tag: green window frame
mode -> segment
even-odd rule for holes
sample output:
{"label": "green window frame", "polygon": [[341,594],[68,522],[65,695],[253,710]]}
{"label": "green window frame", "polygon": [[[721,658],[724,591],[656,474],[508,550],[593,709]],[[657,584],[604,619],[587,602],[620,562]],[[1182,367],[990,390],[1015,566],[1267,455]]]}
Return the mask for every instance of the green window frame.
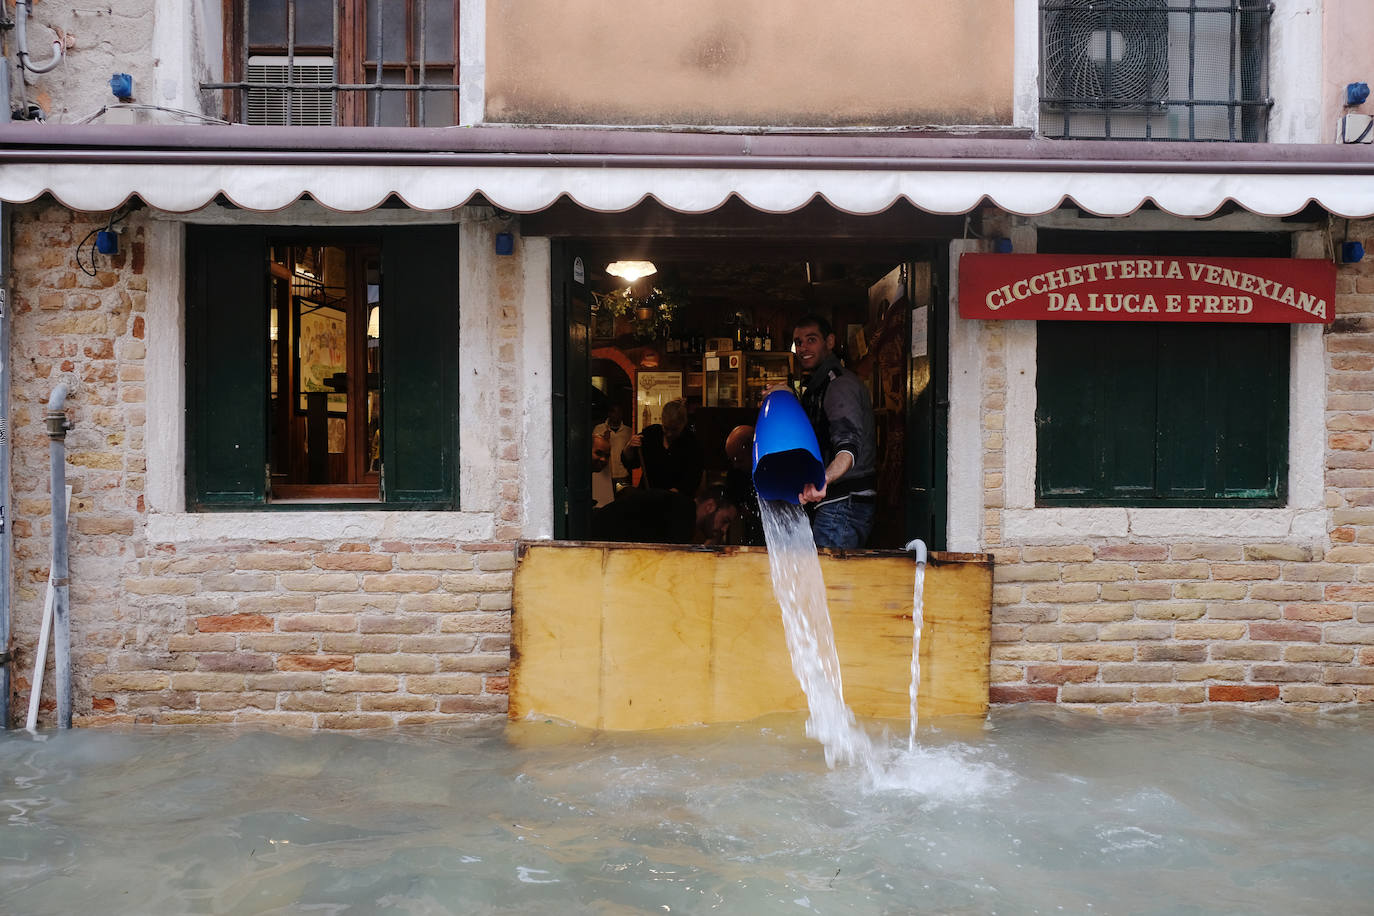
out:
{"label": "green window frame", "polygon": [[[451,510],[459,507],[458,231],[456,227],[406,227],[359,230],[192,226],[187,229],[186,331],[186,383],[187,507],[192,511],[290,508]],[[382,464],[380,500],[359,502],[320,501],[273,504],[268,495],[270,294],[267,267],[269,245],[294,238],[370,242],[380,247],[384,330],[382,334]]]}
{"label": "green window frame", "polygon": [[1066,321],[1039,323],[1037,331],[1037,504],[1045,506],[1283,506],[1287,496],[1289,325],[1236,325]]}

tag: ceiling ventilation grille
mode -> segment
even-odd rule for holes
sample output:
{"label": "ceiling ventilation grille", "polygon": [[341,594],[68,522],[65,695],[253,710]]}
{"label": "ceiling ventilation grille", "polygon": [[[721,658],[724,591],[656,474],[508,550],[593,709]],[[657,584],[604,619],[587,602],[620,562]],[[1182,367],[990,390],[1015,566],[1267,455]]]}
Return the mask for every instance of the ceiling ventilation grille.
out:
{"label": "ceiling ventilation grille", "polygon": [[251,88],[247,90],[246,124],[253,125],[329,126],[335,123],[334,91],[330,88],[335,84],[334,59],[326,57],[297,57],[253,56],[248,59],[247,82],[251,84],[272,84],[272,88]]}

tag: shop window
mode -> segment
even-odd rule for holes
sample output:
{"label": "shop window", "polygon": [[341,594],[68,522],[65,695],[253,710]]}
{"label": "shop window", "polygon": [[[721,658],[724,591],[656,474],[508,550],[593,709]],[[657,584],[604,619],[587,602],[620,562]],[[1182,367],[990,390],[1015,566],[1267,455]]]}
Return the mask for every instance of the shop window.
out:
{"label": "shop window", "polygon": [[[1289,427],[1290,326],[1283,324],[1241,324],[1043,321],[1037,323],[1036,502],[1045,506],[1282,506],[1286,503]],[[1041,253],[1287,257],[1292,241],[1284,233],[1159,233],[1048,231],[1040,234]]]}
{"label": "shop window", "polygon": [[1272,4],[1263,0],[1072,0],[1041,0],[1041,133],[1050,138],[1076,138],[1240,141],[1264,142],[1268,108],[1268,41]]}
{"label": "shop window", "polygon": [[226,25],[226,82],[203,84],[203,88],[225,90],[232,118],[250,124],[312,126],[336,124],[386,126],[452,126],[458,122],[458,40],[459,0],[235,0]]}
{"label": "shop window", "polygon": [[1205,506],[1213,505],[1281,506],[1285,503],[1287,470],[1289,326],[1285,325],[1211,325],[1065,321],[1039,323],[1037,330],[1037,503],[1044,505]]}
{"label": "shop window", "polygon": [[195,509],[249,508],[267,505],[380,504],[397,507],[450,508],[456,507],[457,427],[457,318],[456,233],[450,229],[399,229],[365,233],[283,233],[266,229],[197,228],[188,239],[187,329],[188,351],[188,503]]}

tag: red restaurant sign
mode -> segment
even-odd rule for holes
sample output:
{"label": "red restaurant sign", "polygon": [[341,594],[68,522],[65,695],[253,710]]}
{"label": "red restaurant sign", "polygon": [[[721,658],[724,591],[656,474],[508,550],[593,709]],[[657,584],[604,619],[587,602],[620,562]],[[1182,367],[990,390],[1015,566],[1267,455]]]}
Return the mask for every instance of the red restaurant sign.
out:
{"label": "red restaurant sign", "polygon": [[963,253],[959,261],[959,313],[964,318],[1006,320],[1192,321],[1270,323],[1330,323],[1334,318],[1335,265],[1328,260],[1090,255],[1056,255]]}

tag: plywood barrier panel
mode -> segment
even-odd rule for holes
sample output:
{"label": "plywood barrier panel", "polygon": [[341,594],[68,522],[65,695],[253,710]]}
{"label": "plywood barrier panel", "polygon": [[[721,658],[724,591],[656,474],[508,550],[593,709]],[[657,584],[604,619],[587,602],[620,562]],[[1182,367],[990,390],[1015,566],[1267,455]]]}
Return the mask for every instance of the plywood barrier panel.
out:
{"label": "plywood barrier panel", "polygon": [[912,612],[915,566],[908,556],[878,557],[823,556],[821,561],[846,702],[859,717],[905,718],[909,713],[910,662],[913,645]]}
{"label": "plywood barrier panel", "polygon": [[[541,542],[522,545],[517,569],[513,621],[511,716],[549,715],[598,728],[647,729],[706,722],[742,721],[770,713],[805,710],[805,699],[793,674],[765,551],[760,548],[693,548]],[[915,567],[908,555],[889,551],[823,552],[821,561],[847,702],[861,718],[906,718],[908,714]],[[985,713],[987,705],[992,567],[988,556],[933,554],[925,580],[919,712],[922,717]]]}
{"label": "plywood barrier panel", "polygon": [[710,662],[712,598],[715,558],[712,553],[680,551],[647,545],[608,548],[602,596],[601,714],[596,727],[625,730],[658,728],[664,723],[698,722],[711,704]]}
{"label": "plywood barrier panel", "polygon": [[744,550],[721,556],[716,566],[714,600],[714,640],[712,656],[713,700],[708,722],[740,721],[775,712],[806,710],[806,699],[793,673],[781,620],[781,613],[773,593],[767,552],[760,550]]}
{"label": "plywood barrier panel", "polygon": [[547,547],[523,548],[514,577],[512,623],[512,651],[509,714],[517,719],[533,712],[554,716],[591,727],[599,721],[602,646],[601,617],[605,548],[569,545],[553,549]]}

